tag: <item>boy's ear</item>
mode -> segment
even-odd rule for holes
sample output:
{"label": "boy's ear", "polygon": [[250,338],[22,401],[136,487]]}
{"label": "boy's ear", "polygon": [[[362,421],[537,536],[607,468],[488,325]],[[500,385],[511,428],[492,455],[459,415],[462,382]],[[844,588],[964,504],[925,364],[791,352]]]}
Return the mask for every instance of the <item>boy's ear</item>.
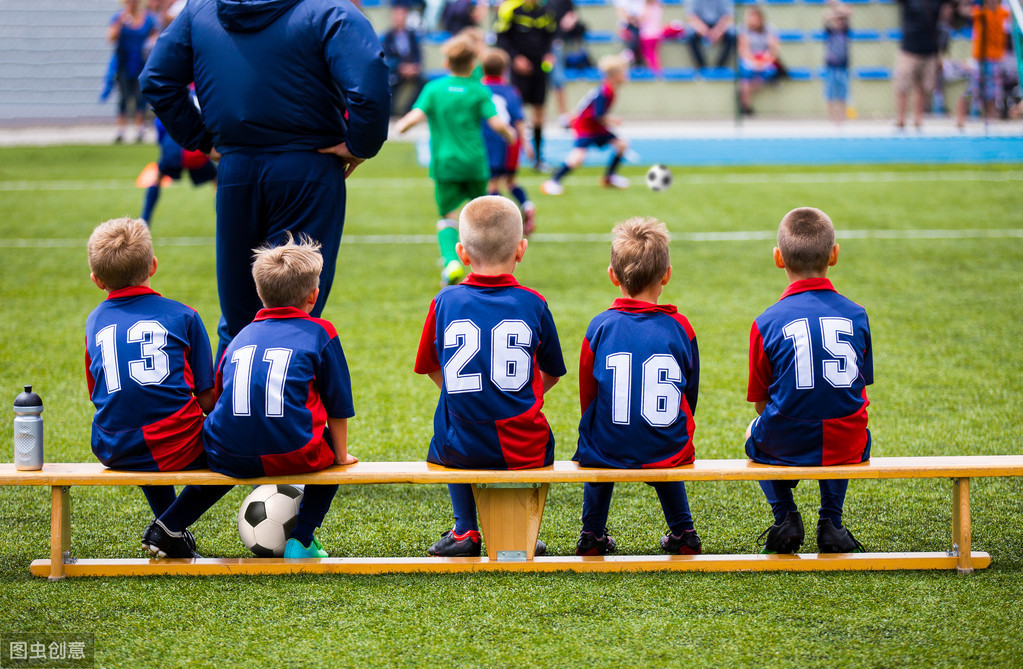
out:
{"label": "boy's ear", "polygon": [[455,248],[456,254],[463,265],[467,266],[467,267],[471,265],[471,261],[469,257],[465,251],[464,247],[461,242],[457,242]]}
{"label": "boy's ear", "polygon": [[620,282],[613,269],[609,264],[608,269],[608,275],[610,280],[615,287],[620,287]]}
{"label": "boy's ear", "polygon": [[835,243],[833,247],[829,256],[828,267],[836,265],[839,253],[839,244]]}
{"label": "boy's ear", "polygon": [[516,263],[520,263],[522,261],[525,252],[528,245],[528,240],[524,238],[519,241],[516,249],[515,260]]}
{"label": "boy's ear", "polygon": [[106,291],[107,289],[106,284],[97,277],[94,273],[90,273],[90,278],[97,287],[102,290]]}
{"label": "boy's ear", "polygon": [[778,268],[785,269],[785,264],[780,249],[774,246],[773,253],[775,263]]}
{"label": "boy's ear", "polygon": [[660,285],[663,286],[667,284],[670,280],[672,272],[672,267],[670,264],[660,282]]}
{"label": "boy's ear", "polygon": [[321,289],[317,286],[310,294],[307,298],[306,305],[310,307],[314,306],[318,298]]}
{"label": "boy's ear", "polygon": [[158,261],[155,255],[152,260],[151,266],[149,272],[149,277],[154,276],[157,270],[158,265]]}

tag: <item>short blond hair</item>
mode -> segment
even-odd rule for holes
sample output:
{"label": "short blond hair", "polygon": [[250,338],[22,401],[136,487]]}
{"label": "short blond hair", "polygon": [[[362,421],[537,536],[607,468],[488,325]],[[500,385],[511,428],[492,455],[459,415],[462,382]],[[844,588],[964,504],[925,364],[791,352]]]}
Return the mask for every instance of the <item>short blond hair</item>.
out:
{"label": "short blond hair", "polygon": [[508,67],[510,60],[508,53],[504,50],[499,48],[490,48],[485,51],[482,58],[482,66],[483,74],[487,76],[497,77],[502,76],[505,71]]}
{"label": "short blond hair", "polygon": [[440,50],[447,62],[452,73],[458,75],[465,75],[471,73],[478,51],[477,46],[469,36],[459,34],[443,43]]}
{"label": "short blond hair", "polygon": [[506,197],[493,195],[475,198],[462,209],[459,219],[459,239],[466,253],[471,260],[484,264],[504,262],[514,257],[517,246],[523,237],[523,226],[521,214],[517,206]]}
{"label": "short blond hair", "polygon": [[777,238],[777,244],[787,268],[798,274],[817,273],[826,271],[836,237],[833,223],[826,213],[818,209],[810,207],[795,208],[787,213],[780,223]]}
{"label": "short blond hair", "polygon": [[318,287],[320,274],[323,266],[323,258],[319,251],[321,245],[303,232],[296,241],[289,230],[287,234],[287,242],[278,246],[265,246],[254,250],[252,273],[258,294],[265,307],[302,307],[312,292]]}
{"label": "short blond hair", "polygon": [[125,217],[106,221],[95,228],[88,241],[88,259],[91,273],[109,289],[114,290],[143,284],[149,277],[154,255],[151,233],[147,225],[138,219]]}
{"label": "short blond hair", "polygon": [[634,217],[614,226],[611,253],[611,268],[625,292],[630,295],[638,295],[651,286],[660,282],[670,266],[669,248],[670,236],[665,224],[655,218],[645,217]]}
{"label": "short blond hair", "polygon": [[598,68],[600,72],[606,75],[612,72],[625,72],[628,68],[628,64],[624,58],[616,54],[609,54],[602,57],[598,60]]}

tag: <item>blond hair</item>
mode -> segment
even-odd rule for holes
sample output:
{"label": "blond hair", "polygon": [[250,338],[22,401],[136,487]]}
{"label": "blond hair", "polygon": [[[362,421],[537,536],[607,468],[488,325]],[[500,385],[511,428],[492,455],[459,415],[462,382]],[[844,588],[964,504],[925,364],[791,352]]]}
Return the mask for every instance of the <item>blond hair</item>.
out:
{"label": "blond hair", "polygon": [[452,73],[456,75],[465,75],[471,72],[478,51],[477,46],[469,36],[459,34],[443,43],[440,50],[447,62]]}
{"label": "blond hair", "polygon": [[611,268],[625,292],[629,295],[638,295],[650,286],[660,282],[670,266],[669,244],[670,236],[664,223],[654,218],[646,217],[634,217],[614,226],[611,254]]}
{"label": "blond hair", "polygon": [[462,209],[459,219],[459,239],[466,253],[472,261],[484,264],[504,262],[514,257],[518,243],[522,240],[523,228],[521,214],[517,206],[508,198],[501,196],[482,196],[472,200]]}
{"label": "blond hair", "polygon": [[254,250],[252,273],[258,294],[265,307],[292,307],[301,308],[306,302],[311,293],[318,287],[320,273],[323,266],[323,259],[319,251],[321,245],[303,232],[296,241],[289,230],[287,234],[287,242],[278,246],[265,246]]}
{"label": "blond hair", "polygon": [[826,213],[816,208],[803,207],[794,209],[787,213],[780,223],[777,238],[777,244],[787,268],[798,274],[820,273],[826,271],[832,249],[835,244],[835,231],[833,223]]}
{"label": "blond hair", "polygon": [[106,221],[97,226],[90,236],[88,243],[88,259],[91,272],[98,279],[110,290],[114,290],[142,284],[149,278],[154,256],[151,234],[147,225],[140,220],[125,217]]}
{"label": "blond hair", "polygon": [[625,72],[628,68],[628,63],[621,56],[614,54],[610,54],[602,57],[598,60],[598,68],[601,73],[607,75],[613,72]]}
{"label": "blond hair", "polygon": [[495,48],[490,48],[485,51],[482,58],[482,66],[483,74],[487,76],[496,77],[502,76],[508,66],[510,61],[509,56],[503,49]]}

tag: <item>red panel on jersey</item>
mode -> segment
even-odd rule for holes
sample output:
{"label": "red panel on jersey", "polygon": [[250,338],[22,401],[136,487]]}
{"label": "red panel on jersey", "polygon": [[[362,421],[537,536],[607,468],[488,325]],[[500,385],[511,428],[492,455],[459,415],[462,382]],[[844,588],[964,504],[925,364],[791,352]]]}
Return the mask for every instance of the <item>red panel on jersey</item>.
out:
{"label": "red panel on jersey", "polygon": [[695,448],[693,439],[695,431],[695,421],[687,400],[684,395],[680,407],[686,417],[686,421],[688,437],[687,443],[683,449],[664,460],[657,462],[643,464],[641,468],[668,468],[691,464],[695,459]]}
{"label": "red panel on jersey", "polygon": [[203,412],[194,398],[177,412],[155,423],[144,426],[142,430],[145,441],[160,471],[178,471],[191,464],[203,451],[203,443],[201,437],[203,421]]}
{"label": "red panel on jersey", "polygon": [[509,469],[524,469],[541,467],[546,464],[547,447],[550,441],[550,430],[546,419],[541,410],[543,403],[543,383],[534,358],[533,381],[533,390],[537,400],[529,410],[521,415],[494,421],[502,452]]}
{"label": "red panel on jersey", "polygon": [[335,454],[324,436],[327,420],[327,413],[316,389],[314,380],[309,383],[308,396],[306,407],[312,415],[312,437],[309,442],[297,450],[285,453],[261,455],[261,460],[266,476],[304,473],[322,470],[334,464]]}
{"label": "red panel on jersey", "polygon": [[854,464],[862,462],[864,453],[868,443],[867,429],[868,419],[867,408],[869,401],[864,387],[863,394],[864,405],[854,414],[840,418],[822,420],[823,436],[822,465]]}

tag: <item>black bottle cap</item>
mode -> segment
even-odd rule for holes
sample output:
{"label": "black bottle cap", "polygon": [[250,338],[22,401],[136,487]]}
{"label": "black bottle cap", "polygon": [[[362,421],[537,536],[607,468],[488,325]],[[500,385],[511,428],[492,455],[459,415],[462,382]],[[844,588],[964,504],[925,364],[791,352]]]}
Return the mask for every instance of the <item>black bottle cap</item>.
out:
{"label": "black bottle cap", "polygon": [[14,405],[16,407],[41,407],[43,403],[39,395],[33,392],[31,385],[26,385],[24,392],[18,395],[15,400]]}

